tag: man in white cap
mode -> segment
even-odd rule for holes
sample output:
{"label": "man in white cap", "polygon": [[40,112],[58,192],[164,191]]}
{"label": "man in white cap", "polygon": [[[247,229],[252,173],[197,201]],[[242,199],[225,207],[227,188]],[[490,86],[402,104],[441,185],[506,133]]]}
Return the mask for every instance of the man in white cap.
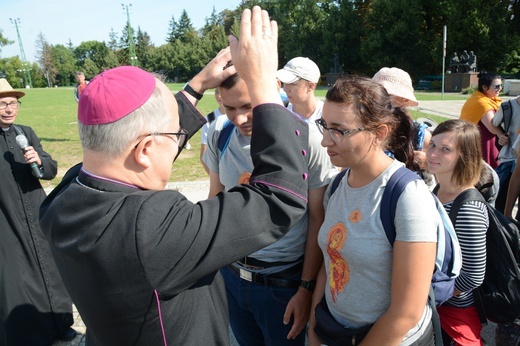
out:
{"label": "man in white cap", "polygon": [[[255,6],[252,11],[244,9],[239,40],[230,37],[230,49],[223,50],[176,95],[150,73],[133,66],[124,66],[105,71],[93,79],[80,98],[78,110],[78,124],[83,152],[83,163],[73,167],[42,204],[40,218],[42,229],[50,241],[53,254],[65,284],[87,327],[87,345],[229,345],[229,321],[224,283],[218,269],[276,241],[306,212],[308,197],[307,160],[303,151],[308,139],[308,126],[283,107],[277,88],[275,74],[277,67],[277,24],[269,20],[268,13]],[[205,119],[193,106],[207,89],[214,88],[235,71],[242,75],[250,92],[255,124],[252,135],[251,154],[255,167],[248,185],[240,185],[213,198],[193,204],[178,191],[164,190],[176,158],[189,138],[204,124]],[[223,70],[232,57],[235,66]]]}
{"label": "man in white cap", "polygon": [[69,327],[73,324],[72,303],[59,274],[48,244],[41,230],[38,222],[39,206],[45,197],[45,193],[39,181],[40,178],[47,180],[54,178],[57,172],[57,163],[43,149],[39,139],[31,127],[20,125],[15,125],[24,92],[15,90],[9,84],[6,79],[0,79],[0,148],[1,152],[0,169],[2,184],[0,191],[0,345],[51,345],[55,338],[69,341],[75,338],[76,332]]}
{"label": "man in white cap", "polygon": [[287,95],[289,102],[288,109],[298,115],[308,123],[314,123],[315,120],[321,118],[323,102],[315,97],[314,93],[320,78],[320,69],[312,60],[306,57],[297,57],[292,59],[281,69],[277,71],[276,76],[283,84],[283,88]]}

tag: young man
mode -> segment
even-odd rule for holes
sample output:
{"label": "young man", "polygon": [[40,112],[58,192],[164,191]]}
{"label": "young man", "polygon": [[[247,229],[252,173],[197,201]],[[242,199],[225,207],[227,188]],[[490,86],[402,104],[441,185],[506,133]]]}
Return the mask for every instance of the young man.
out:
{"label": "young man", "polygon": [[[0,175],[2,179],[0,194],[0,345],[51,345],[55,338],[71,341],[77,333],[69,327],[73,324],[72,303],[56,267],[47,241],[42,233],[38,221],[39,207],[45,197],[45,193],[38,179],[50,180],[54,178],[57,172],[57,164],[48,153],[44,151],[36,134],[29,126],[15,125],[24,92],[14,90],[5,79],[0,79],[0,149],[2,153],[0,163]],[[25,144],[20,141],[18,135],[27,139]]]}
{"label": "young man", "polygon": [[[307,140],[307,127],[281,105],[274,76],[277,66],[277,25],[256,5],[252,12],[243,10],[240,40],[230,39],[231,49],[222,50],[175,98],[168,88],[151,74],[136,67],[125,66],[105,71],[92,80],[80,99],[78,110],[78,123],[83,152],[83,163],[71,169],[42,205],[40,220],[67,288],[87,327],[87,345],[229,345],[229,327],[224,284],[218,269],[275,241],[305,213],[307,201],[307,182],[301,175],[306,169],[306,160],[301,151]],[[206,90],[217,86],[235,70],[222,70],[231,59],[247,81],[257,121],[253,135],[256,141],[251,150],[257,168],[249,186],[243,186],[212,199],[193,204],[177,191],[163,190],[169,179],[173,163],[187,141],[206,121],[193,106]],[[258,220],[242,218],[242,213],[251,214],[255,211],[271,216]]]}
{"label": "young man", "polygon": [[[314,284],[322,259],[317,242],[317,233],[323,220],[323,196],[331,172],[335,171],[324,149],[320,145],[321,135],[312,133],[317,130],[315,126],[309,126],[309,144],[302,150],[308,158],[308,166],[305,175],[309,182],[309,212],[278,242],[242,258],[228,267],[221,270],[226,284],[231,326],[237,341],[242,345],[304,345],[305,335],[302,331],[307,323]],[[218,118],[208,137],[208,148],[203,158],[210,170],[210,197],[231,189],[239,184],[247,184],[254,169],[250,151],[255,120],[253,116],[251,96],[244,80],[235,74],[222,83],[219,89],[227,117]],[[260,221],[273,216],[255,212],[249,214],[241,211],[242,218]],[[219,148],[219,143],[228,142],[227,146]],[[241,233],[246,230],[238,227],[235,232]],[[220,136],[227,136],[224,141]]]}
{"label": "young man", "polygon": [[320,78],[320,71],[318,66],[311,60],[305,57],[296,57],[287,62],[283,69],[277,71],[276,76],[283,84],[283,89],[286,93],[289,101],[288,109],[298,115],[307,122],[312,123],[317,119],[321,118],[323,102],[314,96],[314,91]]}

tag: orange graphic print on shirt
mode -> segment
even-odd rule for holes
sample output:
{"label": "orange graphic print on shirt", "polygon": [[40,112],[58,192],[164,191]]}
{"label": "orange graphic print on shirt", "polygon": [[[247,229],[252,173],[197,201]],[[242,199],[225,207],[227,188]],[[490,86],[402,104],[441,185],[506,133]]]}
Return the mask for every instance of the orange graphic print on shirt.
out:
{"label": "orange graphic print on shirt", "polygon": [[342,223],[337,223],[331,227],[327,237],[327,252],[330,258],[329,271],[329,283],[332,300],[335,302],[338,295],[349,281],[349,267],[346,261],[341,256],[339,252],[343,247],[347,236],[347,231],[345,225]]}
{"label": "orange graphic print on shirt", "polygon": [[238,184],[249,184],[250,179],[251,175],[251,173],[247,172],[243,172],[239,178],[238,180]]}

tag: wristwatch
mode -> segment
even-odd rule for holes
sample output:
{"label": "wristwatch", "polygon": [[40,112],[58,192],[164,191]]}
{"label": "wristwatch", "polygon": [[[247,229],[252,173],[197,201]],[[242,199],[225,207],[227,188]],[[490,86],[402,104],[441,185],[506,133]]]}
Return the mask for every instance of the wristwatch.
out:
{"label": "wristwatch", "polygon": [[189,82],[188,82],[184,85],[183,90],[185,91],[190,95],[197,99],[197,100],[201,100],[203,96],[203,94],[201,94],[193,89],[189,84]]}
{"label": "wristwatch", "polygon": [[312,292],[314,291],[316,284],[316,280],[307,281],[305,280],[301,280],[300,282],[300,286]]}

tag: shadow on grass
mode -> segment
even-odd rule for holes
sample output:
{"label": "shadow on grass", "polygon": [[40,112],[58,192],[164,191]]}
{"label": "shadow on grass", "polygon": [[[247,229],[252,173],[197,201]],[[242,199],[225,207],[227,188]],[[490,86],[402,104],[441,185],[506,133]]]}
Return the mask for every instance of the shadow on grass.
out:
{"label": "shadow on grass", "polygon": [[69,142],[73,141],[71,139],[67,139],[63,138],[64,139],[56,138],[44,138],[40,137],[40,141],[51,142]]}

